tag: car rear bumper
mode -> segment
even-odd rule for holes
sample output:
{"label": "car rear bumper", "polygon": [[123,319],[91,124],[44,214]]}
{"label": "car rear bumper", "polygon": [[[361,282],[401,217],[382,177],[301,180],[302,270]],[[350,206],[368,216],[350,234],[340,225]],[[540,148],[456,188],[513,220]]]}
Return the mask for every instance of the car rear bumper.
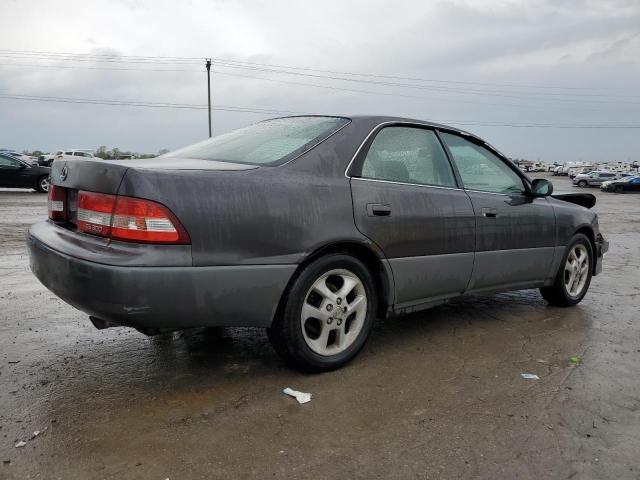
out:
{"label": "car rear bumper", "polygon": [[[107,325],[118,325],[144,329],[176,329],[207,326],[270,326],[282,294],[297,265],[197,266],[146,266],[105,264],[81,258],[60,250],[59,243],[56,248],[42,240],[53,235],[51,230],[60,228],[46,222],[31,226],[27,240],[32,271],[46,287],[66,302],[84,312],[103,321]],[[69,244],[69,249],[78,248],[78,245]]]}

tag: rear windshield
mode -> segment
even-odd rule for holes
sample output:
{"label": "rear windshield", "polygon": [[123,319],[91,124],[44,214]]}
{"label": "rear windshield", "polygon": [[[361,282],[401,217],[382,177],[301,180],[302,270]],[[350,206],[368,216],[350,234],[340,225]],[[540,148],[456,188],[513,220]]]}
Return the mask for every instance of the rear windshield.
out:
{"label": "rear windshield", "polygon": [[259,165],[275,165],[283,163],[305,152],[347,124],[350,120],[337,117],[289,117],[266,121],[233,131],[169,153],[163,156],[196,159],[211,160]]}

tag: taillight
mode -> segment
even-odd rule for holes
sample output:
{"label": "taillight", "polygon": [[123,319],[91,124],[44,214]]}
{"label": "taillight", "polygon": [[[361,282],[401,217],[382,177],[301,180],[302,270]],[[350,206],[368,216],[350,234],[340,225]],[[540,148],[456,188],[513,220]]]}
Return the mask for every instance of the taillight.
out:
{"label": "taillight", "polygon": [[83,232],[119,240],[147,243],[157,243],[190,244],[190,237],[178,220],[164,205],[148,200],[89,192],[80,191],[78,195],[78,229]]}
{"label": "taillight", "polygon": [[109,236],[116,196],[104,194],[81,191],[78,194],[77,227],[80,231],[106,237]]}
{"label": "taillight", "polygon": [[54,221],[64,221],[67,219],[66,208],[66,188],[54,185],[50,185],[48,191],[48,217]]}

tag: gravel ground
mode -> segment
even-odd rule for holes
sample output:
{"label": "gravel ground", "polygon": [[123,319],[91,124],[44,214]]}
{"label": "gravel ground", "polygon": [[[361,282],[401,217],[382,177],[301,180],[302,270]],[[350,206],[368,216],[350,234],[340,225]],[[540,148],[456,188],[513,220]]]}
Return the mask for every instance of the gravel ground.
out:
{"label": "gravel ground", "polygon": [[[640,479],[640,330],[637,311],[640,298],[640,195],[606,194],[594,189],[601,228],[611,243],[602,274],[593,280],[589,294],[577,308],[563,309],[548,307],[537,291],[531,290],[457,302],[418,314],[378,323],[366,348],[354,362],[340,371],[319,375],[303,375],[286,368],[271,349],[262,329],[218,329],[189,331],[149,338],[129,329],[94,330],[86,316],[54,297],[30,274],[24,238],[28,225],[45,217],[46,197],[25,191],[0,191],[0,478],[90,479],[293,478],[583,478]],[[302,406],[281,393],[284,386],[313,393],[313,401]],[[571,189],[566,179],[552,177],[557,189]],[[520,373],[538,374],[541,380],[525,380]],[[577,366],[570,363],[571,356],[580,357]],[[21,440],[28,442],[21,449],[14,446]]]}

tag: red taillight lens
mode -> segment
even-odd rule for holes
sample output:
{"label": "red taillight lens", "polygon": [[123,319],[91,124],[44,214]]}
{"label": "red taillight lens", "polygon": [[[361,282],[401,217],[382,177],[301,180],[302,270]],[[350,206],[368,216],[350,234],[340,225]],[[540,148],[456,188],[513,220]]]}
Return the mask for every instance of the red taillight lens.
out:
{"label": "red taillight lens", "polygon": [[148,200],[80,191],[78,195],[78,229],[87,233],[125,241],[153,243],[190,244],[190,237],[175,216],[163,205]]}
{"label": "red taillight lens", "polygon": [[57,186],[51,185],[50,184],[48,192],[48,217],[54,221],[64,221],[67,219],[66,208],[66,188]]}
{"label": "red taillight lens", "polygon": [[106,237],[109,236],[116,196],[104,194],[81,191],[78,194],[77,226],[80,231]]}

